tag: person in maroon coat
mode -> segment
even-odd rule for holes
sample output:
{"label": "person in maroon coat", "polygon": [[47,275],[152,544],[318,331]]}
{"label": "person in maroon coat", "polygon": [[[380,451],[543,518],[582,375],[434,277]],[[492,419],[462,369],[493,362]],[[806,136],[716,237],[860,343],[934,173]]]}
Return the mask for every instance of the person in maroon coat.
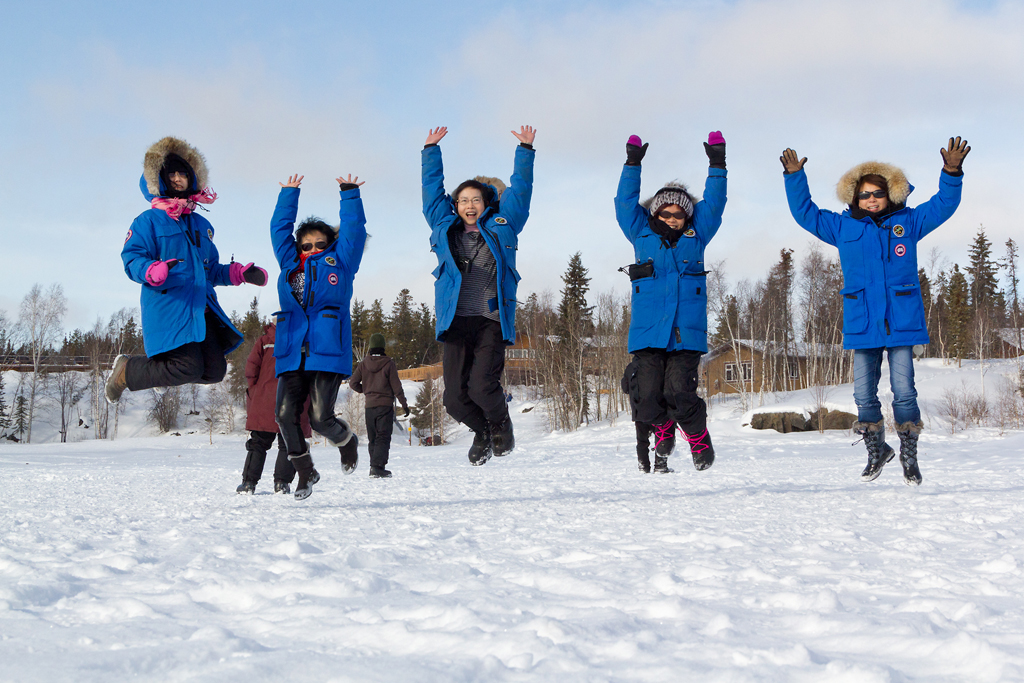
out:
{"label": "person in maroon coat", "polygon": [[369,352],[356,367],[349,381],[349,386],[355,391],[366,395],[365,413],[370,464],[369,477],[374,478],[390,478],[393,474],[386,468],[389,458],[390,445],[395,417],[394,402],[396,398],[400,401],[406,417],[410,412],[394,360],[385,354],[386,340],[381,333],[373,333],[369,341]]}
{"label": "person in maroon coat", "polygon": [[[250,437],[246,444],[247,454],[243,470],[243,480],[236,490],[239,494],[252,494],[262,474],[268,450],[277,438],[278,452],[274,475],[274,493],[290,493],[290,485],[296,473],[290,461],[276,422],[276,406],[277,380],[275,369],[274,348],[277,325],[271,323],[265,326],[263,335],[257,339],[246,361],[247,401],[246,429],[250,431]],[[302,411],[301,425],[304,437],[309,439],[311,431],[307,410]]]}

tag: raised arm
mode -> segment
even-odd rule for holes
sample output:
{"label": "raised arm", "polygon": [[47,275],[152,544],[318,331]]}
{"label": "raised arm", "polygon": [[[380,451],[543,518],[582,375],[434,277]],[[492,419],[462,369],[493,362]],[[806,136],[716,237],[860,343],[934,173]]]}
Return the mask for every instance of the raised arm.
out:
{"label": "raised arm", "polygon": [[811,199],[806,176],[803,167],[808,158],[799,159],[794,150],[787,148],[780,159],[784,167],[784,179],[790,211],[794,218],[800,226],[823,241],[834,246],[837,244],[840,217],[832,212],[821,211]]}
{"label": "raised arm", "polygon": [[643,228],[648,224],[649,213],[639,203],[641,180],[641,162],[646,153],[649,143],[643,143],[637,135],[631,135],[626,144],[627,159],[621,173],[616,196],[614,200],[616,216],[619,226],[627,238],[632,242]]}
{"label": "raised arm", "polygon": [[275,255],[282,270],[287,269],[299,260],[294,237],[294,224],[296,220],[298,202],[300,191],[299,187],[304,177],[297,174],[289,177],[287,183],[279,183],[281,188],[270,226],[271,237]]}
{"label": "raised arm", "polygon": [[500,200],[500,209],[502,213],[509,217],[517,234],[522,230],[528,218],[532,196],[533,170],[535,155],[533,144],[536,133],[535,129],[530,126],[523,126],[518,134],[513,129],[512,133],[520,142],[515,151],[514,168],[509,187],[502,193]]}
{"label": "raised arm", "polygon": [[939,148],[944,164],[940,175],[939,190],[932,198],[913,209],[914,222],[919,238],[924,237],[950,218],[958,207],[961,200],[963,175],[962,164],[971,148],[959,137],[949,139],[948,148]]}
{"label": "raised arm", "polygon": [[695,206],[693,224],[701,239],[705,244],[711,240],[720,228],[727,199],[726,162],[726,142],[720,131],[714,131],[709,134],[708,142],[704,143],[705,151],[709,160],[709,174],[706,180],[702,201]]}
{"label": "raised arm", "polygon": [[432,228],[440,221],[454,214],[451,201],[444,189],[443,165],[441,151],[438,144],[447,133],[447,127],[439,127],[429,131],[424,148],[421,153],[422,192],[423,212],[428,223]]}
{"label": "raised arm", "polygon": [[366,241],[366,220],[360,195],[359,187],[365,183],[358,182],[358,177],[354,177],[350,174],[346,177],[340,177],[336,179],[339,184],[340,196],[340,206],[339,211],[340,221],[338,239],[340,243],[337,251],[338,255],[348,266],[351,273],[357,272],[360,264]]}

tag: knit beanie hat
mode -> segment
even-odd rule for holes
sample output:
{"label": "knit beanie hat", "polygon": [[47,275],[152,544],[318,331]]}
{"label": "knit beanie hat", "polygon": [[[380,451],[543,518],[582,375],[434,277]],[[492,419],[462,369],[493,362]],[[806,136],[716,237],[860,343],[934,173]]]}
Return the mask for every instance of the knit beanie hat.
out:
{"label": "knit beanie hat", "polygon": [[669,185],[658,191],[650,201],[649,209],[651,216],[655,216],[662,207],[675,204],[681,207],[689,220],[693,214],[693,205],[684,188],[679,186]]}
{"label": "knit beanie hat", "polygon": [[370,336],[369,343],[369,347],[371,351],[375,349],[379,349],[384,350],[386,344],[386,340],[383,334],[379,333],[375,333]]}

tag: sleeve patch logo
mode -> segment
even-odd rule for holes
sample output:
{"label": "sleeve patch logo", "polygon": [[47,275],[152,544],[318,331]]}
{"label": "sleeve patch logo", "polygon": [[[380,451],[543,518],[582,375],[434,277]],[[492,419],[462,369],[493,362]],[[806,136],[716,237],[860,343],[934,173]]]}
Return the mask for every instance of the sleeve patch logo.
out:
{"label": "sleeve patch logo", "polygon": [[210,241],[213,241],[213,236],[214,234],[212,228],[208,228],[207,233],[208,237]]}
{"label": "sleeve patch logo", "polygon": [[125,243],[130,240],[133,234],[133,230],[129,229],[126,235],[125,239]]}
{"label": "sleeve patch logo", "polygon": [[897,244],[894,249],[894,253],[899,257],[903,257],[906,253],[906,247],[902,244]]}
{"label": "sleeve patch logo", "polygon": [[687,228],[683,233],[683,235],[689,238],[693,238],[696,234],[694,229],[692,228]]}
{"label": "sleeve patch logo", "polygon": [[905,230],[904,226],[898,224],[893,227],[893,234],[897,237],[901,237],[905,235]]}
{"label": "sleeve patch logo", "polygon": [[494,218],[494,222],[499,225],[505,225],[507,224],[507,220],[500,216],[498,216]]}
{"label": "sleeve patch logo", "polygon": [[324,259],[324,260],[326,264],[332,266],[336,266],[337,262],[335,258],[330,256],[329,256]]}
{"label": "sleeve patch logo", "polygon": [[333,273],[332,273],[328,276],[328,280],[331,285],[337,285],[338,283],[338,278],[337,274]]}

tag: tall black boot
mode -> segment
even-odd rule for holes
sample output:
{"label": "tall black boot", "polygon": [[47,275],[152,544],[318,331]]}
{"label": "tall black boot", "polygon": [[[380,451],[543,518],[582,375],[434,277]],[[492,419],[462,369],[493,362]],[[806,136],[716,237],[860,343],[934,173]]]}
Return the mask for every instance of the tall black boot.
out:
{"label": "tall black boot", "polygon": [[339,448],[342,469],[344,474],[349,475],[357,468],[358,460],[358,437],[351,429],[346,421],[340,418],[336,418],[339,423],[345,428],[345,434],[339,441],[328,441],[331,445]]}
{"label": "tall black boot", "polygon": [[295,468],[298,478],[294,495],[297,500],[301,500],[309,497],[312,492],[312,486],[319,482],[320,476],[314,467],[312,457],[308,452],[298,456],[290,455],[289,458]]}
{"label": "tall black boot", "polygon": [[651,471],[650,452],[650,441],[651,427],[645,423],[639,422],[635,422],[636,440],[637,438],[636,448],[638,468],[641,472],[648,473]]}
{"label": "tall black boot", "polygon": [[505,456],[514,449],[515,443],[513,427],[510,416],[506,416],[502,422],[489,425],[492,451],[494,456],[498,457]]}
{"label": "tall black boot", "polygon": [[917,449],[919,436],[924,424],[920,421],[914,422],[908,422],[897,425],[897,433],[901,442],[900,455],[900,460],[903,467],[904,480],[907,485],[921,485],[922,477],[918,464],[918,454]]}
{"label": "tall black boot", "polygon": [[885,441],[885,423],[883,419],[876,423],[860,422],[855,422],[853,426],[853,432],[862,435],[868,454],[868,462],[861,474],[862,481],[872,481],[878,478],[885,464],[894,458],[895,452]]}
{"label": "tall black boot", "polygon": [[474,431],[474,439],[468,453],[468,458],[470,463],[475,466],[482,466],[490,459],[493,454],[491,440],[490,429],[486,425],[481,431]]}
{"label": "tall black boot", "polygon": [[715,452],[709,432],[705,427],[699,431],[695,430],[691,433],[681,429],[684,437],[687,441],[689,445],[694,466],[699,472],[709,468],[713,465],[715,458]]}

